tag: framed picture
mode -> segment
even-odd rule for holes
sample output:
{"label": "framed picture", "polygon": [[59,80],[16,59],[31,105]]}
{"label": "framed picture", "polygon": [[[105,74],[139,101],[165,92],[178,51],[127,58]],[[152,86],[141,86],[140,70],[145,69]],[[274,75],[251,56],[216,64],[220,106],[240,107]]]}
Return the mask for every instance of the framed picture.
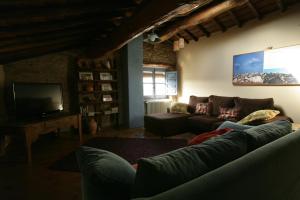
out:
{"label": "framed picture", "polygon": [[93,80],[93,73],[91,72],[79,72],[79,80]]}
{"label": "framed picture", "polygon": [[110,73],[104,72],[105,73],[100,73],[100,80],[112,80],[112,75]]}
{"label": "framed picture", "polygon": [[299,57],[300,53],[300,45],[296,45],[287,47],[256,52],[238,55],[233,56],[233,85],[262,85],[266,86],[271,85],[300,85],[300,75],[299,71],[300,61]]}
{"label": "framed picture", "polygon": [[111,95],[103,95],[103,102],[111,102],[112,100],[112,99]]}
{"label": "framed picture", "polygon": [[102,91],[111,91],[112,89],[112,87],[110,83],[105,83],[101,84],[101,87]]}

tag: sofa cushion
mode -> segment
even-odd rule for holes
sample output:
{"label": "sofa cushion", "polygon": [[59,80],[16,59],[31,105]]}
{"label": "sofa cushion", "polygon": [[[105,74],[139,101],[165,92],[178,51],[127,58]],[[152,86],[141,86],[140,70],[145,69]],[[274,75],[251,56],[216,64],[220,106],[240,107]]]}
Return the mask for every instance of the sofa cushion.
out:
{"label": "sofa cushion", "polygon": [[270,109],[274,109],[274,102],[273,98],[258,99],[254,99],[242,98],[238,97],[234,99],[235,106],[241,109],[239,118],[241,119],[253,112],[259,110]]}
{"label": "sofa cushion", "polygon": [[245,117],[238,122],[238,123],[243,124],[249,124],[251,122],[258,120],[269,120],[273,118],[280,113],[279,111],[275,110],[257,110],[259,111],[255,111]]}
{"label": "sofa cushion", "polygon": [[219,107],[225,107],[227,108],[234,107],[235,103],[234,105],[234,99],[237,97],[230,97],[220,96],[212,95],[210,96],[209,97],[209,102],[212,102],[213,106],[212,113],[213,116],[218,116],[219,114]]}
{"label": "sofa cushion", "polygon": [[230,119],[237,119],[237,118],[239,114],[239,109],[237,108],[233,108],[219,107],[219,114],[218,118],[225,120]]}
{"label": "sofa cushion", "polygon": [[243,125],[235,122],[227,121],[226,121],[224,122],[217,128],[218,130],[221,129],[228,128],[238,131],[243,131],[247,129],[254,127],[249,125]]}
{"label": "sofa cushion", "polygon": [[194,113],[196,108],[197,103],[207,103],[208,101],[208,97],[201,97],[193,96],[194,95],[190,96],[189,103],[188,111],[191,113]]}
{"label": "sofa cushion", "polygon": [[178,113],[189,114],[188,109],[188,104],[184,103],[176,102],[174,103],[172,103],[170,110],[171,113]]}
{"label": "sofa cushion", "polygon": [[234,129],[227,128],[223,128],[225,129],[217,129],[209,132],[203,133],[200,134],[194,137],[188,142],[188,146],[193,145],[199,144],[213,137],[215,137],[221,135],[222,135],[229,132]]}
{"label": "sofa cushion", "polygon": [[131,189],[134,183],[135,175],[135,170],[127,161],[115,154],[108,151],[98,149],[90,147],[82,146],[76,152],[77,159],[82,176],[83,190],[83,199],[95,200],[98,199],[130,199]]}
{"label": "sofa cushion", "polygon": [[292,132],[292,125],[289,121],[283,120],[279,120],[270,123],[264,124],[247,129],[245,132],[247,136],[248,144],[248,151],[251,151],[266,144],[275,140],[287,134]]}
{"label": "sofa cushion", "polygon": [[143,158],[139,160],[134,189],[134,197],[148,197],[162,192],[200,176],[229,162],[245,154],[246,152],[246,136],[241,132],[234,131],[224,135],[216,137],[199,144],[186,147],[164,154],[149,158]]}

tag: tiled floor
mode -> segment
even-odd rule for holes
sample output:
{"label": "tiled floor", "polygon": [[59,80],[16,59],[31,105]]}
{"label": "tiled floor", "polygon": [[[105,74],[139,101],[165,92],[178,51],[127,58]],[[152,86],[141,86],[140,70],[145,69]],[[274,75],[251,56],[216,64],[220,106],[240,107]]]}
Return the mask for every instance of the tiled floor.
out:
{"label": "tiled floor", "polygon": [[[33,200],[37,199],[42,200],[81,200],[80,174],[75,172],[54,171],[47,168],[52,164],[52,163],[75,149],[78,144],[78,136],[66,132],[57,137],[52,135],[46,135],[40,138],[33,146],[33,164],[30,168],[24,161],[24,148],[21,148],[22,142],[14,139],[8,148],[8,152],[5,157],[0,157],[0,200]],[[126,137],[149,138],[158,137],[148,133],[144,133],[144,129],[128,129],[124,130],[107,130],[96,136],[99,137]],[[189,139],[194,135],[187,133],[181,135],[173,136],[173,138],[182,138]],[[85,142],[92,136],[84,135]]]}

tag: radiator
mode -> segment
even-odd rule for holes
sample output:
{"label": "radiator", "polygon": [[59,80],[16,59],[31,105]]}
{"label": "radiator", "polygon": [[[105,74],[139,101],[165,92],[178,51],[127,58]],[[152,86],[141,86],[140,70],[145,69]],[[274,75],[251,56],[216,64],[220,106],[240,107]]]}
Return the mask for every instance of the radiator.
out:
{"label": "radiator", "polygon": [[163,113],[166,113],[167,112],[167,108],[170,108],[171,104],[171,101],[169,100],[160,101],[156,100],[157,101],[146,101],[145,104],[145,114]]}

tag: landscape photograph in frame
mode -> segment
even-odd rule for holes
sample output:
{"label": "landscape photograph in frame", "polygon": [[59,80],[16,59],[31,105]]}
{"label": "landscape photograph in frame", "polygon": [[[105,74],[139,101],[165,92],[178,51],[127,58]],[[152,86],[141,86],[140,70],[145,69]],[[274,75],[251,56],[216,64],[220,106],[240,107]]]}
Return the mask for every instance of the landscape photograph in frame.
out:
{"label": "landscape photograph in frame", "polygon": [[300,45],[296,45],[287,47],[256,52],[237,55],[233,55],[233,84],[236,85],[294,85],[300,85]]}

